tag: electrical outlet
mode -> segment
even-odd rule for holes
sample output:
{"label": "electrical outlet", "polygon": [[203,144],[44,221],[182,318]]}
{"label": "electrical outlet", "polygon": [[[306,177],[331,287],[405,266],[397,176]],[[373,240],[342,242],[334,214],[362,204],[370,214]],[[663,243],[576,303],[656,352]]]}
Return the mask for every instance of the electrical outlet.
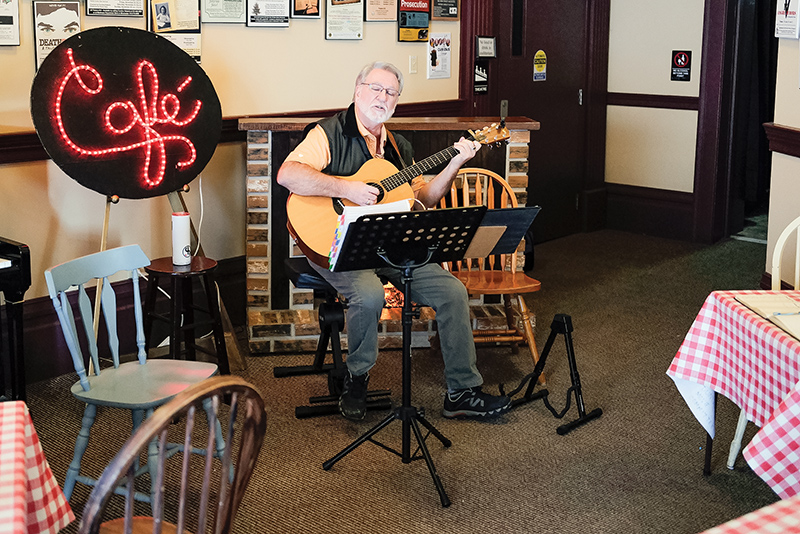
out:
{"label": "electrical outlet", "polygon": [[413,74],[417,73],[418,67],[417,60],[417,56],[409,56],[409,74]]}

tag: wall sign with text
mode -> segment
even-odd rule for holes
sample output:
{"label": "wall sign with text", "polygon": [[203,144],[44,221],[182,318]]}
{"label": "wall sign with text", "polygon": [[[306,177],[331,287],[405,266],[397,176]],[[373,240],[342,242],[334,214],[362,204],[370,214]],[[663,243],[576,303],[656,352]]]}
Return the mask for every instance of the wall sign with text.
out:
{"label": "wall sign with text", "polygon": [[672,50],[671,81],[690,81],[691,75],[691,61],[692,51],[678,51]]}
{"label": "wall sign with text", "polygon": [[398,9],[398,41],[405,42],[427,42],[429,33],[431,0],[399,0]]}
{"label": "wall sign with text", "polygon": [[209,78],[193,59],[165,38],[143,30],[119,27],[102,27],[80,33],[64,41],[47,56],[34,79],[31,92],[31,112],[34,125],[43,146],[52,159],[64,172],[83,186],[108,196],[137,199],[163,195],[181,189],[199,174],[213,155],[221,134],[222,118],[220,102]]}

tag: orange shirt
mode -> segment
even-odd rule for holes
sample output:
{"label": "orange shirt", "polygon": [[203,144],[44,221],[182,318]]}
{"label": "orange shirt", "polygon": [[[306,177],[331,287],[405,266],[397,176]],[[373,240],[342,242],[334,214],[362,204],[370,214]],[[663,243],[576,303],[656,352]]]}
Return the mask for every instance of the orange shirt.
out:
{"label": "orange shirt", "polygon": [[[319,171],[327,167],[331,161],[330,147],[327,136],[321,126],[316,125],[307,135],[303,141],[286,157],[285,161],[293,161],[306,164]],[[378,147],[378,139],[364,127],[356,114],[356,119],[359,131],[363,137],[372,156],[382,158],[387,137],[386,128],[382,126],[380,142],[380,147]],[[412,180],[412,188],[415,193],[426,183],[421,175]]]}

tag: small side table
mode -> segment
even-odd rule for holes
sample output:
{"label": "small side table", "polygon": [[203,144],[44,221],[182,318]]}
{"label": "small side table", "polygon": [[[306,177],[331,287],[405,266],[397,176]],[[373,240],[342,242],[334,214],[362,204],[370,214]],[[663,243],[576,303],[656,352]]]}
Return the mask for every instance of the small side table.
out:
{"label": "small side table", "polygon": [[[149,349],[154,318],[170,324],[170,334],[169,357],[177,359],[181,354],[182,341],[187,359],[195,360],[197,350],[217,357],[221,374],[230,374],[228,359],[213,273],[217,265],[215,260],[201,256],[193,256],[190,265],[182,266],[173,265],[171,256],[152,260],[145,270],[148,274],[147,296],[144,308],[145,350]],[[212,326],[216,354],[196,344],[197,327]],[[171,297],[170,311],[167,316],[154,312],[159,288],[165,290]],[[206,307],[195,306],[193,299],[193,279],[201,282],[206,298]],[[209,320],[195,322],[195,311],[204,312],[210,316]]]}

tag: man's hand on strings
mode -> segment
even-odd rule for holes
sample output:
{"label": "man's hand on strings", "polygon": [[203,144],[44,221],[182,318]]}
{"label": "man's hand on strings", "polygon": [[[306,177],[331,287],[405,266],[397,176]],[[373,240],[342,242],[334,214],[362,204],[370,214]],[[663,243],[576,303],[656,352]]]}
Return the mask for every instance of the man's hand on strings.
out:
{"label": "man's hand on strings", "polygon": [[357,181],[346,181],[347,185],[347,194],[343,197],[354,203],[360,205],[372,205],[376,203],[379,193],[378,189],[363,182]]}

